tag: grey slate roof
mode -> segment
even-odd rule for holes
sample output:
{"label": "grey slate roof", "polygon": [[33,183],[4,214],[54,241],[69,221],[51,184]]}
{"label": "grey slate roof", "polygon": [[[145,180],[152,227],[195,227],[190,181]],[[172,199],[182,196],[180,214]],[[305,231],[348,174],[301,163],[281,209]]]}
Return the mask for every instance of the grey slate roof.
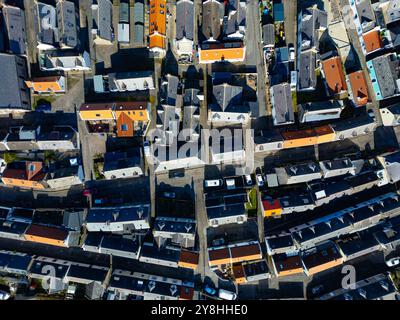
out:
{"label": "grey slate roof", "polygon": [[135,24],[134,27],[134,43],[139,45],[144,43],[144,25],[142,24]]}
{"label": "grey slate roof", "polygon": [[141,160],[140,149],[136,148],[137,149],[130,149],[126,151],[122,152],[109,152],[105,153],[104,158],[104,171],[110,171],[139,166],[141,166]]}
{"label": "grey slate roof", "polygon": [[[57,42],[59,38],[58,33],[56,26],[56,11],[55,7],[51,5],[38,2],[36,7],[34,11],[35,19],[35,31],[37,35],[38,41],[45,44],[53,45]],[[43,26],[43,23],[45,23],[46,27]]]}
{"label": "grey slate roof", "polygon": [[93,28],[97,29],[99,37],[109,41],[113,40],[112,39],[112,34],[111,30],[112,24],[112,2],[109,0],[94,0],[93,2],[98,4],[98,8],[92,11],[93,19]]}
{"label": "grey slate roof", "polygon": [[127,2],[120,2],[119,13],[119,22],[122,23],[129,23],[129,3]]}
{"label": "grey slate roof", "polygon": [[180,82],[178,77],[168,74],[167,74],[165,79],[162,84],[161,93],[162,102],[172,106],[176,106],[179,82]]}
{"label": "grey slate roof", "polygon": [[134,24],[140,23],[144,24],[144,5],[142,2],[136,1],[135,0],[134,7]]}
{"label": "grey slate roof", "polygon": [[355,5],[356,6],[359,18],[360,21],[364,32],[371,30],[375,25],[375,16],[371,6],[370,0],[364,0]]}
{"label": "grey slate roof", "polygon": [[208,39],[212,37],[214,40],[218,39],[221,33],[221,20],[223,17],[223,5],[219,1],[215,0],[206,0],[203,4],[202,32],[204,36]]}
{"label": "grey slate roof", "polygon": [[59,1],[56,6],[58,26],[58,30],[60,38],[60,44],[73,48],[75,48],[78,44],[78,35],[77,14],[74,2],[68,1]]}
{"label": "grey slate roof", "polygon": [[176,40],[180,40],[185,37],[186,39],[193,40],[194,26],[194,6],[193,1],[189,0],[179,0],[176,5]]}
{"label": "grey slate roof", "polygon": [[387,15],[388,19],[388,23],[389,23],[400,20],[400,2],[399,4],[398,0],[391,0],[388,8]]}
{"label": "grey slate roof", "polygon": [[315,88],[317,84],[316,71],[315,73],[316,63],[316,54],[313,50],[309,50],[301,53],[300,55],[299,74],[298,72],[299,85],[298,83],[299,90],[310,88]]}
{"label": "grey slate roof", "polygon": [[2,85],[0,85],[0,108],[19,109],[30,109],[30,94],[24,82],[27,77],[26,63],[25,59],[17,56],[5,54],[0,54],[0,73],[2,76]]}
{"label": "grey slate roof", "polygon": [[213,97],[216,104],[222,111],[227,111],[228,107],[237,105],[241,104],[243,88],[239,86],[233,86],[226,83],[223,84],[214,86],[213,89]]}
{"label": "grey slate roof", "polygon": [[[318,29],[327,27],[327,12],[315,8],[311,8],[303,11],[302,22],[301,26],[302,44],[302,48],[303,50],[319,46],[319,40],[317,36]],[[306,45],[306,41],[310,41],[309,45]]]}
{"label": "grey slate roof", "polygon": [[273,107],[273,116],[275,125],[280,125],[294,122],[293,102],[292,99],[290,87],[288,83],[282,83],[271,87],[271,99]]}
{"label": "grey slate roof", "polygon": [[26,54],[26,39],[25,22],[25,18],[24,11],[17,7],[8,6],[4,6],[1,11],[1,15],[7,32],[8,48],[12,53],[17,54]]}
{"label": "grey slate roof", "polygon": [[263,31],[263,42],[264,46],[270,45],[274,45],[275,43],[275,28],[273,24],[267,24],[262,27]]}
{"label": "grey slate roof", "polygon": [[396,68],[398,71],[399,65],[399,61],[391,61],[391,55],[387,55],[385,56],[380,56],[371,60],[374,67],[376,76],[381,92],[382,98],[390,97],[398,93],[396,82],[399,78],[398,74],[396,74]]}

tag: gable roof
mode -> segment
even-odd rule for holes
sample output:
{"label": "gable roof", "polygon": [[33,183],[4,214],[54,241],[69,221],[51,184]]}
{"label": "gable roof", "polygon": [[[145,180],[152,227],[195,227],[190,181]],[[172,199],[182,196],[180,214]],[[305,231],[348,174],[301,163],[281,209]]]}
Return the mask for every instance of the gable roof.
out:
{"label": "gable roof", "polygon": [[344,90],[347,90],[347,86],[345,81],[344,70],[343,72],[342,62],[339,56],[335,56],[322,62],[326,82],[330,91],[330,93],[335,94],[339,93]]}
{"label": "gable roof", "polygon": [[194,6],[193,1],[189,0],[179,0],[176,4],[176,40],[180,40],[185,37],[186,39],[193,40],[194,28]]}
{"label": "gable roof", "polygon": [[353,96],[353,99],[356,104],[356,105],[360,106],[365,105],[368,103],[369,99],[369,94],[367,86],[366,78],[364,72],[361,70],[349,74],[349,79]]}
{"label": "gable roof", "polygon": [[365,45],[366,52],[369,53],[370,53],[377,50],[382,48],[382,41],[380,36],[380,32],[377,30],[373,30],[369,32],[364,34],[363,37]]}

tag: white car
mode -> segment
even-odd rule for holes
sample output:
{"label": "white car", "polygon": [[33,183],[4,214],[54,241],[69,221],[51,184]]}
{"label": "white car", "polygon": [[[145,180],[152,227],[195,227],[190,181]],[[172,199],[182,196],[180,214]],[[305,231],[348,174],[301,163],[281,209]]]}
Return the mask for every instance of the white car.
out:
{"label": "white car", "polygon": [[149,157],[151,152],[150,151],[150,145],[149,140],[148,142],[147,140],[143,142],[144,152],[145,156],[148,157]]}
{"label": "white car", "polygon": [[251,175],[245,175],[245,180],[247,185],[251,186],[253,183]]}
{"label": "white car", "polygon": [[228,291],[223,289],[219,289],[218,294],[219,298],[220,298],[224,300],[236,300],[237,298],[237,297],[236,293]]}
{"label": "white car", "polygon": [[385,262],[388,267],[392,267],[396,266],[400,264],[400,257],[396,257],[392,258],[388,260],[385,261]]}
{"label": "white car", "polygon": [[374,121],[375,119],[375,114],[373,110],[371,108],[368,112],[368,114]]}
{"label": "white car", "polygon": [[261,174],[257,174],[256,177],[257,183],[259,187],[265,186],[264,185],[264,180]]}
{"label": "white car", "polygon": [[292,44],[290,47],[289,45],[289,59],[290,61],[294,61],[295,59],[295,50]]}
{"label": "white car", "polygon": [[218,187],[222,185],[223,183],[224,182],[220,179],[217,179],[213,180],[205,180],[205,187]]}
{"label": "white car", "polygon": [[10,298],[10,294],[6,292],[2,291],[0,291],[0,300],[8,300]]}

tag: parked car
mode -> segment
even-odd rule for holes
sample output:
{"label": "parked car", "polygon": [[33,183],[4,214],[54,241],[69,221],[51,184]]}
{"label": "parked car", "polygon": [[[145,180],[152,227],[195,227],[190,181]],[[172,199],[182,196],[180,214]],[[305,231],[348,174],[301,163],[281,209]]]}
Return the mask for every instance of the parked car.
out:
{"label": "parked car", "polygon": [[236,293],[222,289],[219,289],[218,294],[219,298],[220,298],[224,300],[236,300],[237,298],[237,297]]}
{"label": "parked car", "polygon": [[217,187],[222,186],[223,182],[221,179],[215,179],[213,180],[205,180],[205,187],[209,188],[210,187]]}
{"label": "parked car", "polygon": [[164,192],[163,194],[165,198],[167,198],[174,199],[176,196],[177,195],[173,192]]}
{"label": "parked car", "polygon": [[10,294],[6,292],[2,291],[0,291],[0,300],[8,300],[10,298]]}
{"label": "parked car", "polygon": [[147,140],[143,142],[144,153],[146,157],[150,156],[150,145],[149,140],[148,142]]}
{"label": "parked car", "polygon": [[260,187],[264,186],[264,182],[265,183],[263,178],[261,174],[257,174],[256,177],[257,183],[259,187]]}
{"label": "parked car", "polygon": [[295,50],[293,44],[289,44],[289,59],[290,61],[294,61],[295,59]]}
{"label": "parked car", "polygon": [[388,267],[392,267],[396,266],[400,264],[400,257],[396,257],[392,258],[388,260],[385,261],[385,262]]}
{"label": "parked car", "polygon": [[371,108],[368,112],[368,114],[375,122],[375,114],[373,110]]}
{"label": "parked car", "polygon": [[209,295],[213,296],[216,295],[217,292],[216,289],[207,284],[205,284],[204,287],[204,292],[208,294]]}
{"label": "parked car", "polygon": [[245,180],[247,185],[251,186],[253,183],[253,181],[251,175],[245,175]]}
{"label": "parked car", "polygon": [[185,171],[183,170],[177,170],[173,171],[170,171],[169,174],[169,178],[172,179],[177,178],[181,178],[185,176]]}

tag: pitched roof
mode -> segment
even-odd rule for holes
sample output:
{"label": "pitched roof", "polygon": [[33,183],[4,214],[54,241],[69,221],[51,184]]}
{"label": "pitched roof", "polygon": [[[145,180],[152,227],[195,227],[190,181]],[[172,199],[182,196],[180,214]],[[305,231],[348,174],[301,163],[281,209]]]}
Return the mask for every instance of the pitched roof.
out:
{"label": "pitched roof", "polygon": [[17,56],[0,53],[0,73],[3,79],[0,88],[0,108],[15,108],[30,109],[30,103],[29,92],[26,87],[24,81],[27,76],[26,62],[24,58]]}
{"label": "pitched roof", "polygon": [[176,4],[176,40],[180,40],[185,37],[186,39],[193,40],[194,28],[194,6],[193,1],[189,0],[179,0]]}
{"label": "pitched roof", "polygon": [[26,43],[25,18],[24,11],[17,7],[10,6],[4,5],[1,10],[1,14],[7,30],[8,49],[15,54],[26,54]]}
{"label": "pitched roof", "polygon": [[223,17],[223,4],[216,0],[207,0],[203,2],[202,28],[202,32],[206,39],[212,38],[216,40],[220,37],[221,31],[221,20]]}
{"label": "pitched roof", "polygon": [[149,11],[150,17],[149,34],[151,35],[157,32],[162,35],[166,35],[166,12],[167,8],[166,4],[166,0],[150,0],[150,13]]}
{"label": "pitched roof", "polygon": [[363,37],[365,45],[366,51],[368,53],[370,53],[377,50],[382,48],[382,43],[380,35],[380,32],[377,30],[373,30],[369,32],[364,34]]}
{"label": "pitched roof", "polygon": [[344,90],[347,90],[347,85],[346,85],[344,73],[341,60],[339,56],[335,56],[322,62],[326,81],[329,89],[332,94],[337,94]]}
{"label": "pitched roof", "polygon": [[25,233],[27,235],[39,237],[46,238],[63,241],[68,237],[68,231],[59,228],[46,226],[31,224]]}
{"label": "pitched roof", "polygon": [[368,91],[367,84],[364,72],[361,70],[353,73],[349,74],[349,79],[353,96],[354,101],[358,106],[362,106],[367,104],[369,100],[369,95]]}

